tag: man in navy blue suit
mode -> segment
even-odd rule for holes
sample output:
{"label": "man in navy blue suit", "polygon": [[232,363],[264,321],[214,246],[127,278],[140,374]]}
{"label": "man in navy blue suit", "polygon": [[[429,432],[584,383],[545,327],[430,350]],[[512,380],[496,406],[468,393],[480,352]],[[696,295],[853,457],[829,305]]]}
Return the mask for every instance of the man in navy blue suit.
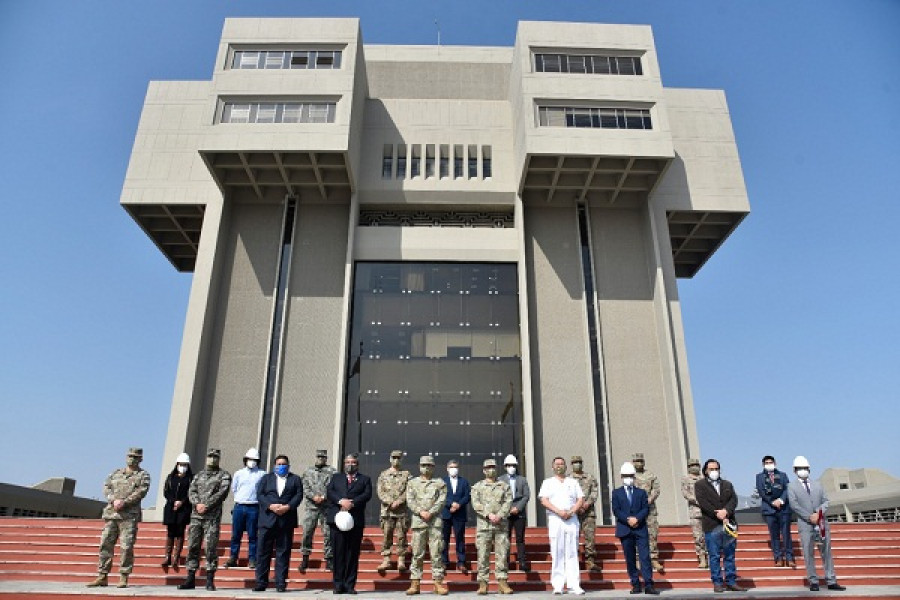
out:
{"label": "man in navy blue suit", "polygon": [[[328,484],[326,490],[328,505],[326,513],[326,520],[330,528],[333,544],[333,590],[335,594],[356,594],[355,588],[364,526],[364,516],[366,504],[372,497],[372,485],[369,477],[358,472],[358,454],[349,454],[344,458],[343,473],[335,473]],[[353,527],[347,531],[343,531],[336,526],[335,519],[336,515],[343,511],[349,512],[353,520]]]}
{"label": "man in navy blue suit", "polygon": [[[653,595],[660,594],[653,585],[648,532],[646,521],[649,511],[648,495],[645,491],[635,486],[634,477],[637,471],[631,462],[625,462],[620,469],[623,485],[612,492],[612,508],[616,521],[615,535],[619,538],[625,555],[626,565],[632,587],[631,594],[638,594],[642,592]],[[640,574],[643,578],[644,584],[642,588],[635,559],[636,550],[640,560]]]}
{"label": "man in navy blue suit", "polygon": [[265,474],[257,485],[257,499],[259,503],[259,510],[257,534],[258,538],[255,577],[256,584],[252,591],[264,591],[268,585],[272,553],[274,549],[276,555],[275,570],[275,583],[277,592],[286,592],[286,583],[289,567],[294,531],[298,525],[298,508],[303,498],[302,478],[290,472],[289,459],[283,454],[276,457],[273,472]]}
{"label": "man in navy blue suit", "polygon": [[448,475],[442,478],[447,486],[447,497],[441,513],[444,548],[442,557],[445,567],[449,567],[449,547],[450,535],[452,530],[456,543],[456,551],[457,569],[464,574],[468,574],[465,556],[465,527],[467,519],[467,508],[470,502],[470,494],[471,488],[469,482],[459,475],[459,462],[452,458],[447,464],[447,471]]}

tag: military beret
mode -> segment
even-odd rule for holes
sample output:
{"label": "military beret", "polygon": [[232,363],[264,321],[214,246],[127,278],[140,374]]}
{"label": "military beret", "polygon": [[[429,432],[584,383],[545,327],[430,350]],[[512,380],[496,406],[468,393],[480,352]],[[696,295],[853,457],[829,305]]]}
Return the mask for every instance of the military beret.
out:
{"label": "military beret", "polygon": [[430,465],[434,466],[435,465],[435,461],[433,457],[429,455],[424,455],[426,456],[421,456],[420,459],[419,464],[422,465]]}
{"label": "military beret", "polygon": [[485,459],[483,462],[483,468],[494,467],[498,466],[497,465],[496,460],[492,458],[488,458],[490,459]]}
{"label": "military beret", "polygon": [[393,458],[403,458],[403,451],[401,450],[395,450],[391,452],[390,457]]}
{"label": "military beret", "polygon": [[143,452],[142,448],[136,447],[131,447],[128,451],[128,455],[136,457],[143,458]]}
{"label": "military beret", "polygon": [[213,457],[220,458],[221,456],[221,451],[218,449],[214,448],[210,448],[207,453],[206,457]]}
{"label": "military beret", "polygon": [[579,455],[573,455],[571,458],[570,462],[572,463],[579,462],[583,462],[582,457]]}

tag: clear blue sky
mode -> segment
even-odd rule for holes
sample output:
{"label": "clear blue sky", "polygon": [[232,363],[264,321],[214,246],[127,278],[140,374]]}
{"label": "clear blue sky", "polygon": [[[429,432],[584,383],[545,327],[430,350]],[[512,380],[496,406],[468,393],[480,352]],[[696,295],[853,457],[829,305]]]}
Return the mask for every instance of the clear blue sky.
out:
{"label": "clear blue sky", "polygon": [[191,276],[177,273],[117,203],[149,80],[209,80],[225,16],[359,16],[366,43],[434,44],[438,18],[444,45],[513,45],[517,19],[652,24],[665,86],[725,89],[753,212],[693,280],[679,280],[702,457],[718,457],[740,493],[749,493],[763,454],[773,453],[785,467],[796,453],[806,454],[814,466],[878,467],[900,477],[900,350],[898,239],[900,203],[900,1],[790,2],[660,1],[344,1],[338,2],[205,0],[142,2],[83,0],[0,0],[0,171],[2,214],[0,221],[0,456],[0,481],[29,485],[55,475],[77,478],[79,495],[98,496],[103,477],[122,462],[128,445],[142,446],[157,484]]}

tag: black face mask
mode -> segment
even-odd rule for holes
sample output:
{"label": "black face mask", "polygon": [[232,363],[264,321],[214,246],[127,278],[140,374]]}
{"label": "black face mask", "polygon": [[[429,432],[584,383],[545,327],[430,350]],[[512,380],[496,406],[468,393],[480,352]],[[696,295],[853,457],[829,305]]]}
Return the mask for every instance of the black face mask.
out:
{"label": "black face mask", "polygon": [[344,466],[344,470],[346,474],[350,474],[351,475],[357,473],[358,469],[358,465],[352,464],[345,464]]}

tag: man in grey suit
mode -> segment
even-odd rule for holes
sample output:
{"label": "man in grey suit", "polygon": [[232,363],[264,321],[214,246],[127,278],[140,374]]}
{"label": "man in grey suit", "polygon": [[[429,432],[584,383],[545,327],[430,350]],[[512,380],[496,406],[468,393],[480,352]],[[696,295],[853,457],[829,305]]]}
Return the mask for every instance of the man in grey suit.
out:
{"label": "man in grey suit", "polygon": [[812,592],[820,590],[815,564],[814,545],[818,545],[825,571],[827,586],[829,590],[844,591],[845,587],[838,584],[835,575],[831,549],[830,529],[824,517],[830,503],[820,482],[810,480],[810,464],[804,456],[797,456],[792,464],[797,478],[788,485],[789,506],[796,515],[809,588]]}
{"label": "man in grey suit", "polygon": [[[508,519],[510,538],[515,531],[517,557],[520,571],[530,572],[531,568],[526,555],[524,538],[526,525],[526,506],[530,499],[530,489],[526,478],[518,474],[518,462],[515,456],[511,454],[505,458],[504,463],[506,472],[498,478],[510,486],[512,493],[512,505]],[[512,569],[512,563],[508,563]]]}

